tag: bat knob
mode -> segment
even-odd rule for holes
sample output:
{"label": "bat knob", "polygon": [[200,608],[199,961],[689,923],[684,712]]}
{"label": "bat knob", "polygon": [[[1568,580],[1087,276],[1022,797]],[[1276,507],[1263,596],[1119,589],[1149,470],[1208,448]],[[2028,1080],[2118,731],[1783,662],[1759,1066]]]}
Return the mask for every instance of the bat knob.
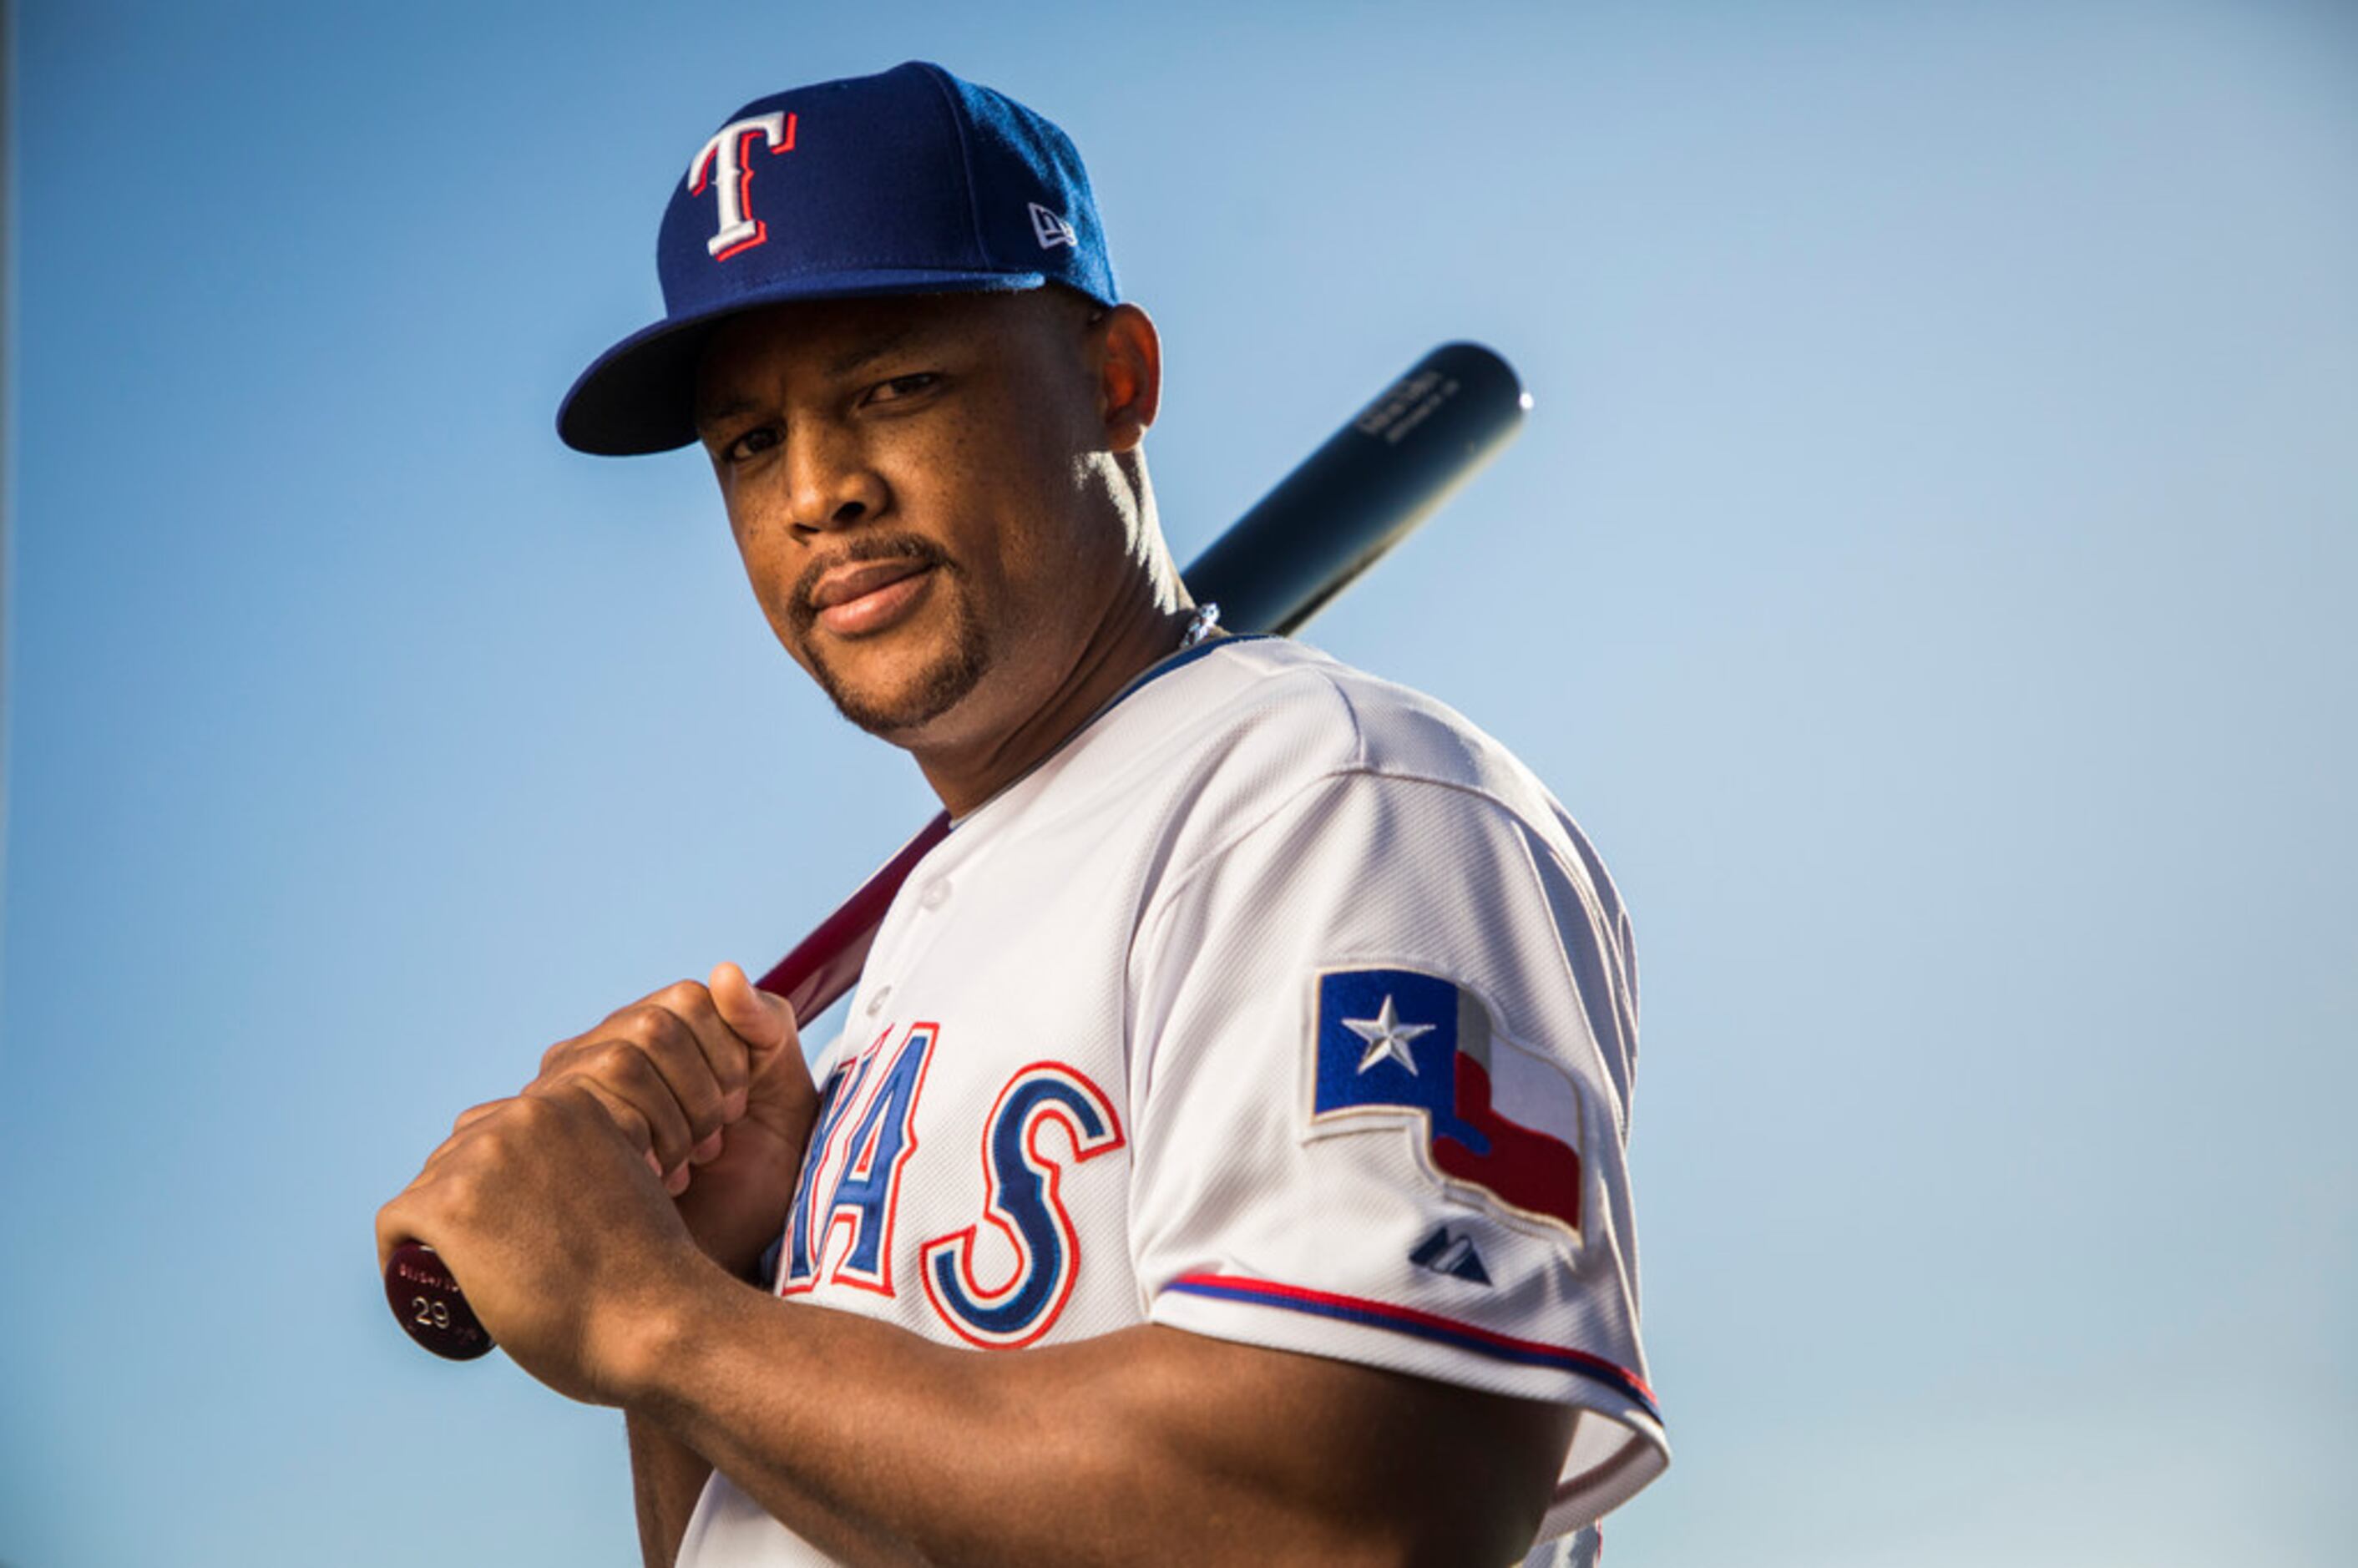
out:
{"label": "bat knob", "polygon": [[480,1357],[493,1348],[493,1340],[476,1316],[452,1275],[431,1247],[411,1240],[395,1248],[385,1268],[384,1280],[389,1304],[403,1327],[420,1346],[445,1358],[462,1361]]}

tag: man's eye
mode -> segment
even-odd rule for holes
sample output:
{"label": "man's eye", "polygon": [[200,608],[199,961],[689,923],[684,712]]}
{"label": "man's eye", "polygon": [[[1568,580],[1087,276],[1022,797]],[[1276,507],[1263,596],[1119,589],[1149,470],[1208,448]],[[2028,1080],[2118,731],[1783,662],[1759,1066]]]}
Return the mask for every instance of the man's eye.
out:
{"label": "man's eye", "polygon": [[730,441],[724,449],[724,456],[730,461],[742,461],[776,445],[777,433],[773,427],[762,427],[749,431]]}
{"label": "man's eye", "polygon": [[889,401],[911,396],[929,389],[941,379],[936,373],[917,373],[895,377],[877,384],[868,395],[867,402]]}

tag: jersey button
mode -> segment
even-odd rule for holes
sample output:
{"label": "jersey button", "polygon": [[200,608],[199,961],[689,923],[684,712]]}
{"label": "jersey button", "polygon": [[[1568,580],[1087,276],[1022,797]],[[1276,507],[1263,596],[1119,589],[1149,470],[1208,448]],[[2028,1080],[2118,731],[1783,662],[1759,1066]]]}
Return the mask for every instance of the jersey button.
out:
{"label": "jersey button", "polygon": [[882,1011],[891,993],[892,988],[889,983],[878,987],[870,994],[865,1006],[865,1012],[872,1018]]}
{"label": "jersey button", "polygon": [[920,895],[920,904],[926,910],[938,910],[949,899],[951,890],[948,880],[945,878],[937,878],[926,884]]}

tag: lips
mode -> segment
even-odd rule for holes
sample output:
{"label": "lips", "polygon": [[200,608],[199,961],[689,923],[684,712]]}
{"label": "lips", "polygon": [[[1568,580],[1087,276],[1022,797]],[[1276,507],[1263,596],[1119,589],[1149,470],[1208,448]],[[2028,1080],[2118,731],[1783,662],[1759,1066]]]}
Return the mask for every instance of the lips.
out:
{"label": "lips", "polygon": [[930,560],[901,557],[889,559],[845,564],[826,570],[806,598],[813,620],[823,629],[839,636],[858,636],[882,630],[897,621],[923,593],[936,564]]}
{"label": "lips", "polygon": [[814,610],[821,611],[850,602],[896,582],[931,568],[930,561],[904,558],[849,565],[827,571],[808,599]]}

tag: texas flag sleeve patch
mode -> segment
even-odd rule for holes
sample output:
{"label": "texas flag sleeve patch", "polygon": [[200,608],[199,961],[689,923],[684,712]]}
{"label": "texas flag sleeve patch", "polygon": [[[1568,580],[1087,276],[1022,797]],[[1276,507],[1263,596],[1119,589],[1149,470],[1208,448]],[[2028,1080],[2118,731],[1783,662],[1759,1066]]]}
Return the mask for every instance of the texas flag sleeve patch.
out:
{"label": "texas flag sleeve patch", "polygon": [[1482,1000],[1451,980],[1404,968],[1369,968],[1325,973],[1317,978],[1315,1043],[1312,1076],[1309,1138],[1401,1127],[1415,1141],[1421,1159],[1440,1183],[1482,1206],[1580,1237],[1583,1196],[1581,1098],[1565,1072],[1497,1034]]}

